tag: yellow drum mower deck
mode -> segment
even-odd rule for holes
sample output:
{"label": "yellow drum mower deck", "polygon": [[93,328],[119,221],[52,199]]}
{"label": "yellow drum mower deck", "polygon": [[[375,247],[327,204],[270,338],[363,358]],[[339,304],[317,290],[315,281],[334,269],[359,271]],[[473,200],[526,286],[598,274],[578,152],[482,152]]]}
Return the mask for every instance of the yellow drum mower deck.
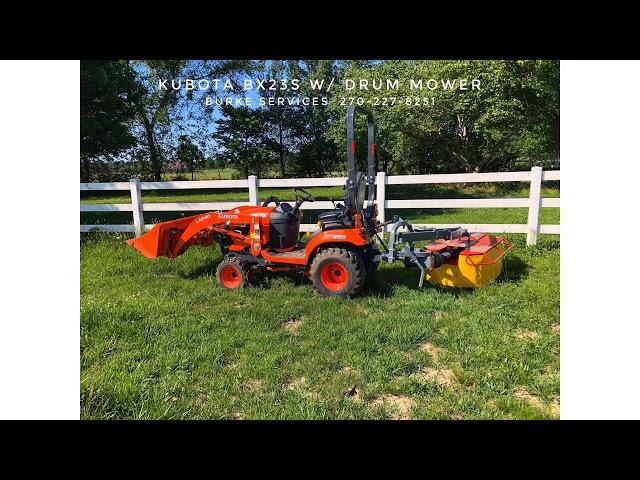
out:
{"label": "yellow drum mower deck", "polygon": [[[418,267],[421,271],[419,286],[422,286],[425,278],[433,284],[461,288],[474,288],[488,284],[496,280],[502,272],[504,257],[513,246],[507,239],[486,234],[471,234],[461,228],[436,229],[438,228],[416,229],[408,222],[398,217],[389,222],[393,224],[386,253],[381,254],[381,259],[387,261],[402,260],[407,267]],[[413,243],[432,239],[432,243],[423,249],[415,247]],[[403,232],[398,230],[403,227],[408,230]]]}

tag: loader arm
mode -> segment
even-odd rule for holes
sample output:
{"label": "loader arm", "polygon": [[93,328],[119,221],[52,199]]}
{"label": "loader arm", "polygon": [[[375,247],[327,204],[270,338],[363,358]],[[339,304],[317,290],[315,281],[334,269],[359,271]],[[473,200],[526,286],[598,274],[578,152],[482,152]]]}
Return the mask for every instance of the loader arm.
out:
{"label": "loader arm", "polygon": [[233,230],[242,228],[251,223],[255,216],[251,211],[260,207],[241,207],[228,212],[210,212],[180,219],[156,224],[148,233],[127,242],[148,258],[155,258],[163,256],[174,258],[182,254],[188,248],[194,245],[207,246],[213,244],[215,232],[230,238],[233,244],[237,245],[239,249],[243,249],[251,245],[250,238]]}

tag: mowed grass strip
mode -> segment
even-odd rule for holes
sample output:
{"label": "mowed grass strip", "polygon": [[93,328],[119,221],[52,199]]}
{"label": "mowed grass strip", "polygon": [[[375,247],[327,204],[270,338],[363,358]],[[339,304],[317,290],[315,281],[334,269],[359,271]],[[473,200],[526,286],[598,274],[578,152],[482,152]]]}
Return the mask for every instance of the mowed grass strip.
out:
{"label": "mowed grass strip", "polygon": [[357,298],[350,300],[318,297],[311,285],[287,274],[272,277],[264,286],[232,291],[221,288],[213,276],[221,255],[218,247],[193,248],[177,259],[148,260],[125,243],[126,236],[92,234],[81,237],[81,418],[329,419],[436,418],[557,418],[559,401],[559,238],[543,235],[535,248],[524,247],[524,236],[510,235],[516,246],[507,259],[504,280],[477,290],[455,290],[433,287],[417,288],[418,272],[398,264],[382,265],[374,282]]}

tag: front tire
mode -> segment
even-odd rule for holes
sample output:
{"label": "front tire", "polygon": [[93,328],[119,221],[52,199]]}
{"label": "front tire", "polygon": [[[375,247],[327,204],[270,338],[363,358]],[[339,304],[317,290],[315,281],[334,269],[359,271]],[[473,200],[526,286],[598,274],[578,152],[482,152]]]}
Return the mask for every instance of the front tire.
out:
{"label": "front tire", "polygon": [[347,249],[334,247],[323,250],[316,256],[312,262],[310,270],[310,277],[316,290],[323,296],[339,296],[348,298],[358,294],[364,283],[366,276],[366,268],[360,254]]}
{"label": "front tire", "polygon": [[244,287],[249,282],[249,268],[246,261],[243,261],[236,257],[227,257],[217,266],[216,274],[218,281],[223,287],[230,289],[235,289]]}

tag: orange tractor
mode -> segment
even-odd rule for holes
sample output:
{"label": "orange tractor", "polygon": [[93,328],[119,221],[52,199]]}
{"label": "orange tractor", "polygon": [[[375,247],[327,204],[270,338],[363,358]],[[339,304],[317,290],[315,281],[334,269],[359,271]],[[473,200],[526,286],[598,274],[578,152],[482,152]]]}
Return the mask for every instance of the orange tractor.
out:
{"label": "orange tractor", "polygon": [[[229,289],[239,288],[261,277],[266,271],[277,272],[285,271],[301,273],[312,281],[315,288],[321,295],[350,297],[358,293],[367,279],[373,275],[381,261],[403,261],[406,266],[420,268],[420,287],[425,279],[433,283],[457,287],[477,287],[493,281],[501,273],[503,257],[512,246],[506,239],[482,234],[470,234],[462,228],[438,228],[416,229],[408,222],[396,216],[385,224],[378,221],[375,194],[376,171],[375,166],[375,127],[373,116],[363,108],[351,106],[347,115],[348,174],[346,183],[344,204],[337,203],[334,210],[320,213],[318,219],[319,229],[305,242],[298,241],[303,202],[314,202],[313,196],[301,188],[293,188],[296,200],[293,206],[270,196],[261,206],[241,206],[222,212],[211,212],[157,224],[147,233],[128,242],[148,258],[166,257],[175,258],[193,245],[208,246],[218,242],[224,256],[216,271],[219,283]],[[356,171],[355,115],[359,110],[368,118],[368,172]],[[390,223],[388,246],[379,235]],[[432,242],[426,249],[416,248],[415,243],[426,240]]]}

